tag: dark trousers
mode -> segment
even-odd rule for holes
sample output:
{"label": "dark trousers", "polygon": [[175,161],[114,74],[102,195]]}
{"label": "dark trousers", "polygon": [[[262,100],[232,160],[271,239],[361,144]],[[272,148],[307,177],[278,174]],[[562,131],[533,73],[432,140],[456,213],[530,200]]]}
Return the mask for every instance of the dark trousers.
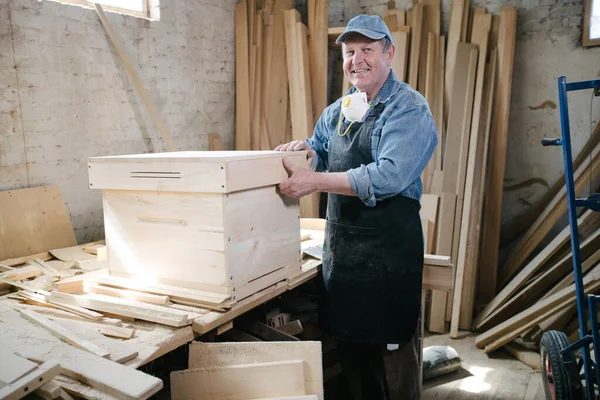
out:
{"label": "dark trousers", "polygon": [[416,330],[411,341],[401,344],[397,350],[389,351],[386,344],[375,344],[353,343],[338,340],[338,346],[341,362],[344,388],[349,400],[420,400],[420,360],[419,325]]}

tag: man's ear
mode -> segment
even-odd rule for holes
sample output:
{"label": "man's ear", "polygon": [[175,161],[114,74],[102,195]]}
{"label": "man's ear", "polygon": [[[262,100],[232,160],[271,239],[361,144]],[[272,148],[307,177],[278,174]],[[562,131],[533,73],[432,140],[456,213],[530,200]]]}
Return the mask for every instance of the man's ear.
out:
{"label": "man's ear", "polygon": [[391,44],[386,55],[386,62],[388,66],[391,66],[392,61],[395,54],[395,46],[392,44]]}

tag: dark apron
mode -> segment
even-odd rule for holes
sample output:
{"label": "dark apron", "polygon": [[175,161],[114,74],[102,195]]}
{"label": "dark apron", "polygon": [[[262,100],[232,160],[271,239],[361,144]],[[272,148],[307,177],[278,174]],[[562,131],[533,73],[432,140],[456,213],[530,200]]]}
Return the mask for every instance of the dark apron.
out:
{"label": "dark apron", "polygon": [[[421,307],[422,273],[424,257],[423,236],[419,213],[420,205],[418,201],[400,195],[377,202],[376,207],[368,207],[357,197],[328,193],[326,234],[324,243],[323,276],[325,293],[320,309],[322,329],[339,339],[364,343],[407,343],[414,334]],[[385,105],[381,103],[371,109],[364,122],[353,124],[345,136],[341,136],[336,133],[330,138],[329,155],[329,172],[343,172],[373,162],[371,151],[371,137],[375,120],[381,113]],[[344,132],[348,125],[346,120],[340,131]]]}

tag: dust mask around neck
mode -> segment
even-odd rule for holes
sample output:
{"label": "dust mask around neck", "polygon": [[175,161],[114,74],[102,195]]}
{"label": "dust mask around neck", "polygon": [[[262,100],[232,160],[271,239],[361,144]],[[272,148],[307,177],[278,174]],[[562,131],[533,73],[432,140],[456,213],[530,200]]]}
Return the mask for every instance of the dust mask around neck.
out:
{"label": "dust mask around neck", "polygon": [[364,92],[357,91],[353,93],[345,96],[342,100],[341,106],[341,110],[344,116],[348,121],[355,122],[360,122],[366,113],[369,107],[369,104],[367,100],[367,94],[368,93]]}

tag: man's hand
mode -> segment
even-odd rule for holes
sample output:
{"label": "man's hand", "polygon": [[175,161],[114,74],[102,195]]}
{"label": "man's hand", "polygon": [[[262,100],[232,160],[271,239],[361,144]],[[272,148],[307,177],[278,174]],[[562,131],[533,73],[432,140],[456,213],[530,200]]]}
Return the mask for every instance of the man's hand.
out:
{"label": "man's hand", "polygon": [[316,153],[306,142],[302,141],[293,141],[288,143],[282,144],[278,146],[273,150],[278,151],[295,151],[308,150],[308,157],[309,164],[312,163],[312,159],[315,157]]}
{"label": "man's hand", "polygon": [[304,196],[312,193],[317,190],[317,177],[318,173],[296,166],[284,158],[282,160],[284,167],[289,174],[289,178],[281,182],[278,186],[281,193],[287,196],[298,199]]}

